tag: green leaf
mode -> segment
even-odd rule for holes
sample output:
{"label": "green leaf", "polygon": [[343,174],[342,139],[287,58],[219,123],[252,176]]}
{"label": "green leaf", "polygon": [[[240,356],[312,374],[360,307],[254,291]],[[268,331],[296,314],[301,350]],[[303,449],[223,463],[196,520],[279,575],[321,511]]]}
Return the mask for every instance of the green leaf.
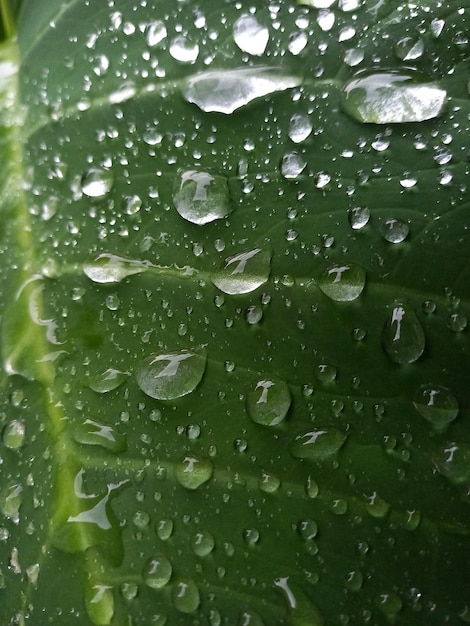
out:
{"label": "green leaf", "polygon": [[274,3],[192,0],[36,0],[32,2],[1,2],[3,43],[0,48],[1,223],[0,232],[1,405],[0,410],[0,624],[5,625],[155,626],[162,625],[306,626],[459,624],[470,622],[467,572],[470,543],[469,319],[469,174],[468,11],[457,1],[427,3],[295,0]]}

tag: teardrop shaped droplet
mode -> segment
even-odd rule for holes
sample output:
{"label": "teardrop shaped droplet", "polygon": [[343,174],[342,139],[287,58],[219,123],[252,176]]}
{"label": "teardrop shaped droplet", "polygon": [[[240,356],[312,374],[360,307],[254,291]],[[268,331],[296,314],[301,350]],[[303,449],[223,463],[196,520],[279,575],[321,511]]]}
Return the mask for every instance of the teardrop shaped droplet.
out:
{"label": "teardrop shaped droplet", "polygon": [[158,400],[172,400],[189,394],[198,386],[203,376],[206,366],[206,355],[202,351],[198,352],[181,351],[167,354],[152,354],[143,359],[136,368],[135,374],[138,386],[147,395]]}
{"label": "teardrop shaped droplet", "polygon": [[210,479],[213,473],[213,463],[208,459],[197,455],[189,454],[176,464],[174,470],[176,478],[181,485],[187,489],[191,490],[195,490]]}
{"label": "teardrop shaped droplet", "polygon": [[215,546],[215,542],[214,538],[210,532],[204,530],[200,530],[195,533],[191,538],[191,546],[193,551],[197,556],[201,557],[205,557],[209,555],[213,550]]}
{"label": "teardrop shaped droplet", "polygon": [[231,211],[231,206],[228,182],[225,177],[198,170],[179,170],[174,184],[173,201],[177,211],[183,218],[192,223],[202,225],[228,216]]}
{"label": "teardrop shaped droplet", "polygon": [[231,295],[248,293],[253,291],[268,281],[271,269],[271,252],[265,249],[255,248],[255,249],[227,258],[224,268],[213,274],[211,279],[214,285],[227,294]]}
{"label": "teardrop shaped droplet", "polygon": [[347,435],[335,429],[313,430],[297,435],[291,444],[290,449],[293,456],[297,458],[313,460],[319,462],[330,458],[336,455],[347,439]]}
{"label": "teardrop shaped droplet", "polygon": [[438,117],[443,111],[447,98],[447,92],[436,82],[432,81],[418,72],[407,68],[393,70],[364,70],[359,72],[344,85],[342,93],[342,104],[345,111],[355,119],[363,123],[386,124],[416,122],[420,122]]}
{"label": "teardrop shaped droplet", "polygon": [[139,260],[129,259],[112,254],[106,253],[102,253],[97,255],[85,264],[83,269],[86,276],[95,283],[105,284],[106,283],[118,283],[130,276],[147,271],[151,264]]}
{"label": "teardrop shaped droplet", "polygon": [[254,390],[247,394],[247,410],[250,417],[254,422],[267,426],[274,426],[282,422],[286,417],[291,404],[291,397],[289,389],[287,385],[284,381],[277,379],[271,378],[261,380],[257,382]]}
{"label": "teardrop shaped droplet", "polygon": [[437,432],[443,432],[451,422],[457,418],[459,411],[459,406],[456,398],[448,388],[438,385],[428,384],[420,387],[415,393],[413,397],[413,404],[420,415],[430,422]]}
{"label": "teardrop shaped droplet", "polygon": [[5,486],[0,493],[0,512],[6,517],[11,519],[17,523],[18,520],[19,511],[23,501],[23,487],[18,483],[12,483]]}
{"label": "teardrop shaped droplet", "polygon": [[285,75],[280,68],[262,67],[244,67],[243,68],[215,71],[210,71],[197,74],[187,79],[182,89],[182,95],[187,101],[195,104],[202,110],[206,112],[220,112],[226,114],[230,114],[257,99],[273,93],[284,91],[299,85],[301,81],[300,77]]}
{"label": "teardrop shaped droplet", "polygon": [[175,609],[180,612],[187,614],[194,613],[200,605],[200,595],[198,587],[192,579],[186,578],[180,578],[174,582],[172,592],[172,598]]}
{"label": "teardrop shaped droplet", "polygon": [[259,23],[257,19],[253,15],[245,14],[235,21],[233,28],[233,37],[236,44],[242,51],[255,56],[261,56],[265,51],[269,38],[269,32],[267,28]]}
{"label": "teardrop shaped droplet", "polygon": [[94,391],[98,393],[107,393],[116,389],[122,385],[126,381],[129,376],[129,372],[124,372],[113,368],[109,368],[101,373],[88,379],[88,386]]}
{"label": "teardrop shaped droplet", "polygon": [[76,426],[73,431],[73,436],[74,440],[81,444],[98,446],[112,453],[116,454],[127,449],[127,442],[126,435],[117,433],[113,427],[99,423],[91,419],[86,419],[84,422]]}
{"label": "teardrop shaped droplet", "polygon": [[109,170],[97,168],[91,168],[84,173],[81,179],[81,189],[83,194],[91,198],[100,199],[106,197],[113,187],[114,179],[112,172]]}
{"label": "teardrop shaped droplet", "polygon": [[393,307],[392,312],[384,327],[382,334],[382,343],[385,351],[391,360],[400,365],[414,362],[423,354],[425,346],[425,336],[421,325],[413,309],[398,302]]}
{"label": "teardrop shaped droplet", "polygon": [[449,442],[433,453],[433,461],[439,472],[449,480],[453,485],[462,485],[470,482],[470,444],[464,443]]}
{"label": "teardrop shaped droplet", "polygon": [[172,572],[172,566],[169,560],[164,555],[156,555],[148,560],[145,565],[142,572],[144,583],[149,587],[153,589],[160,589],[167,585],[171,578]]}
{"label": "teardrop shaped droplet", "polygon": [[317,280],[318,286],[324,294],[334,301],[352,301],[358,298],[361,294],[364,288],[366,280],[366,272],[362,267],[354,263],[346,263],[344,264],[332,266],[324,270]]}

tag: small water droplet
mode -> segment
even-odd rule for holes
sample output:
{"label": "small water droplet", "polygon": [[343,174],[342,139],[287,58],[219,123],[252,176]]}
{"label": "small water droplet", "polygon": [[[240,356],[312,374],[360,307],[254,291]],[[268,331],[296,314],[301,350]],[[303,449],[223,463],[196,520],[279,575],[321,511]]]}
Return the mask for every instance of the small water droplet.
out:
{"label": "small water droplet", "polygon": [[173,201],[177,211],[184,219],[195,224],[203,225],[228,216],[231,211],[230,197],[227,179],[222,176],[198,170],[179,170],[176,177],[173,193]]}
{"label": "small water droplet", "polygon": [[201,557],[205,557],[209,555],[213,550],[215,546],[215,542],[214,538],[210,532],[202,530],[193,534],[191,538],[191,545],[192,549],[197,556]]}
{"label": "small water droplet", "polygon": [[291,397],[289,389],[287,385],[284,381],[277,379],[264,379],[257,382],[255,388],[247,394],[247,410],[250,417],[254,422],[267,426],[274,426],[284,421],[286,417],[291,404]]}
{"label": "small water droplet", "polygon": [[243,538],[246,544],[250,546],[254,546],[258,543],[260,539],[260,535],[259,531],[255,528],[248,528],[243,531]]}
{"label": "small water droplet", "polygon": [[403,242],[407,237],[409,233],[409,228],[408,224],[400,220],[392,218],[387,218],[379,222],[379,230],[384,239],[388,242],[395,244]]}
{"label": "small water droplet", "polygon": [[19,420],[13,420],[4,427],[2,435],[2,440],[6,447],[16,450],[21,448],[24,444],[25,438],[25,425],[23,421]]}
{"label": "small water droplet", "polygon": [[182,63],[194,63],[197,59],[199,55],[199,45],[184,35],[180,35],[172,39],[169,46],[169,53],[174,59]]}
{"label": "small water droplet", "polygon": [[210,479],[213,473],[213,463],[208,459],[198,455],[188,454],[181,459],[175,466],[175,477],[182,486],[190,490],[195,490]]}
{"label": "small water droplet", "polygon": [[319,381],[326,384],[334,382],[336,378],[337,374],[337,369],[335,366],[323,363],[317,366],[315,370],[315,375]]}
{"label": "small water droplet", "polygon": [[203,376],[206,366],[206,355],[202,352],[181,351],[167,354],[152,354],[143,359],[136,368],[135,374],[138,386],[147,395],[158,400],[172,400],[189,394],[198,386]]}
{"label": "small water droplet", "polygon": [[120,587],[121,594],[125,601],[129,603],[133,601],[137,596],[139,587],[136,582],[131,581],[129,582],[123,582]]}
{"label": "small water droplet", "polygon": [[392,312],[385,325],[382,334],[382,343],[386,353],[392,361],[401,365],[411,363],[420,358],[424,351],[425,345],[425,336],[421,325],[413,309],[401,303],[396,303],[393,307]]}
{"label": "small water droplet", "polygon": [[214,285],[227,294],[231,295],[248,293],[253,291],[262,285],[268,280],[271,269],[271,253],[268,249],[255,248],[255,249],[240,253],[234,256],[227,258],[224,268],[213,274],[211,279]]}
{"label": "small water droplet", "polygon": [[355,230],[359,230],[363,228],[368,222],[370,218],[370,210],[366,207],[354,207],[349,210],[349,218],[351,227]]}
{"label": "small water droplet", "polygon": [[167,541],[171,537],[173,532],[174,524],[173,520],[166,518],[167,519],[162,519],[157,522],[156,527],[156,531],[159,538],[163,541]]}
{"label": "small water droplet", "polygon": [[308,459],[319,462],[323,461],[335,456],[347,439],[347,435],[335,429],[315,430],[297,435],[291,444],[290,449],[293,456],[297,458]]}
{"label": "small water droplet", "polygon": [[447,98],[447,92],[437,84],[421,74],[411,69],[399,69],[401,70],[360,71],[343,86],[342,103],[345,111],[355,119],[364,123],[386,124],[414,122],[420,122],[438,117],[443,111]]}
{"label": "small water droplet", "polygon": [[84,264],[83,270],[86,276],[95,283],[105,284],[110,283],[118,283],[130,276],[144,272],[149,269],[150,264],[139,260],[129,259],[112,254],[106,253],[100,253]]}
{"label": "small water droplet", "polygon": [[170,581],[172,574],[172,566],[169,560],[163,555],[156,555],[148,560],[144,566],[142,574],[144,582],[147,586],[153,589],[160,589],[166,586]]}
{"label": "small water droplet", "polygon": [[206,112],[218,112],[229,114],[259,98],[298,86],[301,82],[301,78],[284,74],[280,68],[260,67],[246,67],[236,69],[204,72],[193,76],[187,79],[182,89],[183,96],[187,101],[195,104],[202,110]]}
{"label": "small water droplet", "polygon": [[84,422],[76,426],[73,431],[73,439],[79,443],[87,445],[96,445],[101,447],[112,453],[116,454],[122,452],[127,449],[127,444],[126,435],[117,433],[113,427],[99,423],[91,419],[86,419]]}
{"label": "small water droplet", "polygon": [[447,323],[448,328],[454,332],[460,332],[464,331],[467,326],[467,317],[462,313],[454,313],[449,316]]}
{"label": "small water droplet", "polygon": [[366,272],[362,267],[353,263],[345,264],[332,266],[324,270],[317,280],[317,284],[321,291],[331,299],[335,301],[352,301],[358,298],[361,294],[364,288],[366,280]]}
{"label": "small water droplet", "polygon": [[427,384],[418,388],[413,397],[413,404],[419,414],[432,424],[433,428],[438,432],[443,432],[451,422],[457,418],[459,411],[459,406],[456,398],[448,388],[439,385]]}
{"label": "small water droplet", "polygon": [[194,613],[200,605],[200,597],[199,590],[195,582],[188,578],[180,578],[173,583],[172,598],[175,609],[180,612],[187,614]]}
{"label": "small water droplet", "polygon": [[309,119],[306,115],[300,114],[295,114],[290,118],[288,134],[290,139],[295,143],[300,143],[304,141],[308,138],[312,131],[313,127]]}
{"label": "small water droplet", "polygon": [[470,482],[470,444],[464,443],[448,442],[437,450],[433,455],[433,461],[439,472],[449,480],[453,485],[461,485]]}
{"label": "small water droplet", "polygon": [[366,496],[367,502],[365,508],[370,515],[375,518],[384,518],[387,514],[390,508],[389,504],[375,492],[370,496]]}
{"label": "small water droplet", "polygon": [[297,531],[302,539],[305,541],[309,541],[313,540],[316,536],[318,532],[318,528],[317,523],[313,520],[301,520],[297,525]]}
{"label": "small water droplet", "polygon": [[269,40],[269,32],[267,28],[260,24],[253,15],[245,14],[238,18],[233,25],[233,35],[235,43],[242,51],[255,56],[259,56],[263,55]]}
{"label": "small water droplet", "polygon": [[289,179],[294,179],[298,177],[306,167],[306,163],[302,157],[296,152],[289,152],[284,154],[281,161],[281,173],[284,178]]}
{"label": "small water droplet", "polygon": [[98,393],[107,393],[116,389],[122,385],[127,379],[130,374],[113,368],[109,368],[101,373],[88,379],[88,386],[94,391]]}
{"label": "small water droplet", "polygon": [[145,35],[146,39],[146,42],[149,47],[153,47],[157,45],[167,37],[167,31],[164,22],[159,20],[153,21],[155,22],[150,22],[147,26]]}
{"label": "small water droplet", "polygon": [[81,178],[81,189],[84,195],[89,196],[87,197],[98,199],[106,197],[113,187],[114,179],[112,172],[110,170],[95,168],[93,168],[86,171]]}
{"label": "small water droplet", "polygon": [[129,196],[124,198],[124,209],[127,215],[134,215],[139,212],[142,206],[142,199],[138,195]]}

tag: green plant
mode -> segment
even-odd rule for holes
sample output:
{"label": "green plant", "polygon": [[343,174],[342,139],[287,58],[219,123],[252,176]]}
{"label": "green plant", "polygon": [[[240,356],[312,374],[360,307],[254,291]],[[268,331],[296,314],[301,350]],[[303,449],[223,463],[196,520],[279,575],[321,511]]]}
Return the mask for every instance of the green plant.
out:
{"label": "green plant", "polygon": [[468,390],[469,220],[469,11],[456,1],[415,4],[394,0],[223,1],[194,0],[1,0],[1,270],[0,625],[156,626],[166,624],[330,626],[368,624],[453,625],[470,621],[468,588],[470,451]]}

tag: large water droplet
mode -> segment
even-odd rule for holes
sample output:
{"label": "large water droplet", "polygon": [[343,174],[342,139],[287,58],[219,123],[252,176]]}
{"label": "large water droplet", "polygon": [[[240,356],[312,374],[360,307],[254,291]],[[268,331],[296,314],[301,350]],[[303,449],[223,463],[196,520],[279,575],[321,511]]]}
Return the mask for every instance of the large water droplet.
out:
{"label": "large water droplet", "polygon": [[96,283],[118,283],[130,276],[147,271],[152,264],[144,261],[129,259],[112,254],[106,253],[100,253],[84,264],[84,273],[91,280]]}
{"label": "large water droplet", "polygon": [[294,179],[298,177],[306,167],[306,163],[302,157],[296,152],[289,152],[283,155],[280,166],[282,176],[287,179]]}
{"label": "large water droplet", "polygon": [[370,210],[366,207],[354,207],[349,210],[349,218],[351,226],[354,230],[359,230],[363,228],[368,222],[370,218]]}
{"label": "large water droplet", "polygon": [[98,393],[106,393],[114,390],[122,385],[127,379],[130,373],[111,368],[108,369],[99,374],[88,379],[88,386],[94,391]]}
{"label": "large water droplet", "polygon": [[393,218],[389,218],[380,221],[379,226],[380,233],[387,242],[396,244],[404,241],[407,237],[409,233],[409,227],[407,223]]}
{"label": "large water droplet", "polygon": [[280,423],[285,419],[291,404],[291,397],[289,389],[286,383],[282,380],[270,378],[261,380],[257,382],[255,389],[247,394],[247,408],[249,416],[255,422],[267,426],[274,426]]}
{"label": "large water droplet", "polygon": [[293,456],[297,458],[308,459],[315,461],[323,461],[336,455],[347,439],[347,435],[335,429],[329,429],[327,430],[312,430],[308,432],[297,435],[291,444],[290,449]]}
{"label": "large water droplet", "polygon": [[215,546],[215,542],[214,538],[211,533],[207,531],[201,530],[203,531],[197,531],[191,538],[191,546],[195,554],[200,557],[204,557],[210,554],[213,550]]}
{"label": "large water droplet", "polygon": [[370,515],[375,518],[382,518],[386,516],[390,508],[389,504],[374,491],[373,494],[367,497],[367,503],[365,508]]}
{"label": "large water droplet", "polygon": [[441,114],[446,103],[447,93],[435,82],[431,81],[419,73],[411,69],[402,69],[398,70],[360,71],[343,86],[342,103],[345,111],[358,121],[368,123],[383,124],[413,122],[419,122],[435,118]]}
{"label": "large water droplet", "polygon": [[230,195],[227,181],[225,177],[198,170],[179,170],[175,181],[173,199],[176,209],[182,217],[192,223],[202,225],[228,216],[231,211]]}
{"label": "large water droplet", "polygon": [[429,421],[437,432],[443,432],[451,421],[457,418],[459,411],[459,406],[456,398],[448,388],[438,385],[428,384],[420,387],[413,396],[413,405],[422,417]]}
{"label": "large water droplet", "polygon": [[101,584],[92,579],[88,579],[86,583],[85,592],[85,602],[87,614],[94,626],[108,626],[113,618],[115,609],[114,604],[114,594],[112,586]]}
{"label": "large water droplet", "polygon": [[202,110],[208,112],[218,112],[229,114],[257,99],[276,92],[280,92],[298,86],[301,82],[301,78],[283,74],[281,69],[266,67],[249,67],[237,69],[203,72],[187,79],[182,90],[183,97],[188,101],[195,104]]}
{"label": "large water droplet", "polygon": [[158,20],[148,24],[146,30],[145,38],[148,46],[153,47],[155,46],[167,37],[167,31],[165,25],[163,21]]}
{"label": "large water droplet", "polygon": [[187,489],[192,490],[196,489],[211,478],[213,473],[213,464],[209,459],[196,455],[188,454],[179,462],[175,466],[175,477],[181,485]]}
{"label": "large water droplet", "polygon": [[332,266],[326,269],[318,278],[317,283],[322,292],[334,301],[352,301],[358,298],[362,292],[364,288],[366,280],[366,271],[360,266],[353,263],[344,263],[346,264]]}
{"label": "large water droplet", "polygon": [[93,168],[86,171],[81,178],[81,187],[83,194],[89,197],[98,199],[103,198],[111,191],[114,183],[114,178],[112,172],[109,170]]}
{"label": "large water droplet", "polygon": [[172,573],[172,566],[169,560],[164,555],[158,555],[149,559],[145,565],[143,571],[143,580],[146,585],[154,589],[160,589],[167,585],[170,580]]}
{"label": "large water droplet", "polygon": [[268,29],[260,24],[254,16],[246,14],[236,20],[233,27],[233,35],[235,43],[242,51],[255,56],[261,56],[265,51],[269,38],[269,33]]}
{"label": "large water droplet", "polygon": [[188,37],[181,35],[174,37],[170,43],[169,50],[170,54],[174,59],[183,63],[193,63],[196,61],[199,54],[199,45],[188,38]]}
{"label": "large water droplet", "polygon": [[180,578],[173,584],[172,597],[174,607],[180,612],[188,614],[196,611],[200,603],[200,597],[199,590],[196,584],[193,580],[186,578]]}
{"label": "large water droplet", "polygon": [[255,248],[255,249],[235,255],[226,259],[226,263],[223,269],[213,275],[211,279],[215,286],[225,293],[231,295],[248,293],[253,291],[263,284],[268,280],[271,268],[271,252],[265,249]]}
{"label": "large water droplet", "polygon": [[440,473],[448,479],[453,485],[462,485],[470,482],[470,444],[464,443],[449,442],[433,453],[433,461]]}
{"label": "large water droplet", "polygon": [[25,425],[23,421],[17,420],[13,420],[5,426],[2,435],[2,439],[6,447],[13,449],[17,449],[21,448],[24,444],[25,436]]}
{"label": "large water droplet", "polygon": [[115,454],[126,450],[127,446],[126,435],[117,433],[113,427],[102,424],[90,419],[86,419],[83,423],[75,427],[73,431],[73,438],[79,443],[89,445],[97,445]]}
{"label": "large water droplet", "polygon": [[143,359],[137,366],[135,374],[139,388],[147,395],[153,398],[161,400],[172,400],[187,395],[195,389],[202,379],[206,366],[206,355],[202,352],[179,351],[174,353],[160,354],[152,354]]}
{"label": "large water droplet", "polygon": [[309,119],[306,115],[300,114],[294,114],[291,118],[289,123],[289,127],[288,134],[290,139],[295,143],[301,143],[312,133],[313,127]]}
{"label": "large water droplet", "polygon": [[401,303],[396,303],[393,308],[391,314],[384,327],[382,334],[382,343],[385,350],[390,359],[396,363],[401,364],[411,363],[417,360],[423,353],[425,346],[425,336],[421,325],[414,311],[410,308]]}

